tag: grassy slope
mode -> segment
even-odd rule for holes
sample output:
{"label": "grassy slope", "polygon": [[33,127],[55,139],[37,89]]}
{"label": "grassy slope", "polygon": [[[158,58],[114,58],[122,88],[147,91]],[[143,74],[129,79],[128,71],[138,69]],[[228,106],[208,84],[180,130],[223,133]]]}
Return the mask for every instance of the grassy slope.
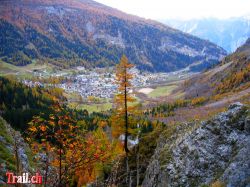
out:
{"label": "grassy slope", "polygon": [[158,87],[152,91],[152,92],[148,94],[148,96],[154,98],[163,96],[167,96],[171,94],[172,91],[176,88],[178,87],[175,85],[168,85],[166,86],[162,86]]}
{"label": "grassy slope", "polygon": [[112,103],[106,102],[107,103],[94,104],[96,103],[90,104],[80,104],[73,102],[75,103],[69,103],[69,105],[67,105],[71,108],[74,108],[83,110],[85,109],[90,113],[97,112],[101,112],[106,111],[112,108]]}
{"label": "grassy slope", "polygon": [[46,70],[47,72],[51,72],[53,67],[52,65],[38,64],[34,59],[33,63],[30,64],[25,66],[17,66],[4,62],[0,60],[0,76],[11,75],[15,75],[21,77],[27,78],[31,78],[33,70]]}

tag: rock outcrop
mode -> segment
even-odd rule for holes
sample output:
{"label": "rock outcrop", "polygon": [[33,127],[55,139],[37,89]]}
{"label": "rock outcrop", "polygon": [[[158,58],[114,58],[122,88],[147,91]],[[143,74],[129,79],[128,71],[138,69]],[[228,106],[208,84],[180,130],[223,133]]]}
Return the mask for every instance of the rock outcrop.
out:
{"label": "rock outcrop", "polygon": [[[172,187],[187,186],[185,187],[194,186],[209,185],[215,181],[220,181],[228,187],[243,187],[250,186],[250,124],[249,111],[246,106],[245,106],[240,103],[236,103],[229,106],[228,111],[222,113],[210,120],[203,122],[197,127],[188,133],[187,131],[180,131],[177,137],[175,133],[171,136],[178,139],[170,141],[171,138],[165,139],[164,136],[160,137],[155,153],[150,164],[147,169],[142,187],[151,187],[156,186],[161,187],[174,186]],[[187,129],[187,124],[182,127]]]}
{"label": "rock outcrop", "polygon": [[34,173],[34,169],[31,166],[30,160],[29,159],[29,155],[31,158],[31,151],[29,147],[25,142],[23,138],[19,132],[15,130],[7,123],[5,121],[1,116],[0,118],[0,129],[1,127],[0,139],[0,185],[6,182],[6,172],[12,172],[21,174],[22,172]]}

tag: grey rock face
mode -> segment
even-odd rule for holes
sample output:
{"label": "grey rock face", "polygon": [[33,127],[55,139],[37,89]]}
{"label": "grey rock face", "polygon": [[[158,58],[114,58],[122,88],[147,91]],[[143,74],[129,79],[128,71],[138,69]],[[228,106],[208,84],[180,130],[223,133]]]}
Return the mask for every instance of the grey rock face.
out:
{"label": "grey rock face", "polygon": [[246,131],[246,132],[250,134],[250,118],[249,117],[245,119],[245,123],[244,128]]}
{"label": "grey rock face", "polygon": [[[11,170],[8,170],[6,166],[7,166],[9,160],[11,160],[15,158],[15,143],[16,145],[18,158],[20,163],[19,162],[20,171],[18,172],[27,172],[32,173],[34,172],[32,167],[30,165],[27,153],[28,149],[29,151],[29,146],[25,142],[23,138],[20,133],[20,132],[14,130],[9,124],[4,121],[2,117],[0,117],[0,120],[3,124],[6,131],[6,132],[10,138],[9,142],[6,138],[0,136],[0,142],[1,146],[5,147],[9,155],[11,157],[5,160],[0,160],[1,161],[0,164],[0,184],[3,183],[3,182],[5,178],[5,173]],[[14,167],[16,167],[16,163],[15,163]],[[16,171],[12,171],[10,172],[14,172]],[[16,162],[16,158],[15,161]]]}
{"label": "grey rock face", "polygon": [[[176,140],[171,142],[163,138],[159,138],[159,142],[151,163],[148,167],[146,173],[142,187],[180,186],[199,186],[203,184],[210,184],[216,180],[222,181],[224,183],[229,187],[244,187],[250,185],[250,144],[249,121],[245,107],[240,103],[236,103],[231,105],[230,105],[227,112],[223,112],[212,119],[201,123],[199,127],[189,133],[178,132],[179,135]],[[172,156],[166,163],[162,162],[163,157],[158,155],[164,155],[166,144],[168,148],[167,152]]]}
{"label": "grey rock face", "polygon": [[[25,142],[23,138],[20,133],[21,132],[15,131],[14,134],[16,142],[17,146],[18,144],[17,150],[20,161],[22,172],[30,172],[31,170],[31,166],[30,168],[28,157],[26,151],[28,149],[28,145]],[[11,128],[10,125],[9,127]]]}

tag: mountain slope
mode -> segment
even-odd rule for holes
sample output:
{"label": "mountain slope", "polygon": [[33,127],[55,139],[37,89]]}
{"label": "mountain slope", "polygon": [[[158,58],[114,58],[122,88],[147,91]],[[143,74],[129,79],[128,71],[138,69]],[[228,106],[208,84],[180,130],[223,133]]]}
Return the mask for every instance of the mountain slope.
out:
{"label": "mountain slope", "polygon": [[224,93],[239,90],[243,90],[250,87],[250,43],[250,39],[248,39],[245,44],[240,47],[233,53],[224,58],[220,64],[209,70],[203,73],[194,76],[190,79],[186,81],[181,89],[186,93],[186,98],[192,98],[198,96],[210,96],[217,93]]}
{"label": "mountain slope", "polygon": [[17,65],[23,65],[31,63],[34,59],[47,62],[64,67],[80,65],[89,66],[96,66],[100,67],[109,65],[113,65],[118,62],[121,55],[125,53],[131,62],[137,65],[141,69],[152,71],[172,71],[186,67],[194,63],[202,63],[201,69],[215,63],[226,54],[223,49],[211,43],[181,32],[153,21],[126,14],[117,10],[100,4],[90,0],[75,0],[71,1],[63,0],[59,0],[55,2],[51,0],[41,1],[21,0],[23,1],[12,0],[8,1],[2,1],[0,7],[0,60]]}
{"label": "mountain slope", "polygon": [[222,47],[228,51],[229,53],[233,52],[241,45],[246,41],[249,36],[250,38],[250,19],[247,17],[240,17],[238,18],[234,18],[222,20],[211,18],[196,20],[189,20],[185,21],[177,20],[169,20],[161,21],[172,27],[201,38],[206,39]]}

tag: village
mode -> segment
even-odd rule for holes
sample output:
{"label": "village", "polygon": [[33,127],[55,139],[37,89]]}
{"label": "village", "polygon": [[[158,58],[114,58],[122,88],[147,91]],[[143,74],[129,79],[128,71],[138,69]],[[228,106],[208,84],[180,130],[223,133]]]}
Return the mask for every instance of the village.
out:
{"label": "village", "polygon": [[[115,92],[116,94],[117,90],[117,86],[115,83],[115,75],[114,73],[106,72],[88,71],[84,71],[86,72],[79,74],[66,76],[66,77],[68,81],[64,83],[58,85],[58,87],[62,88],[67,92],[75,92],[79,93],[82,97],[83,98],[88,98],[89,96],[93,96],[99,98],[112,98]],[[134,79],[132,81],[133,88],[143,87],[148,86],[153,82],[158,80],[160,75],[152,74],[141,73],[135,68],[133,68],[130,72],[134,75]]]}
{"label": "village", "polygon": [[[113,96],[117,91],[117,86],[115,83],[115,74],[113,69],[108,71],[104,69],[100,68],[89,70],[80,67],[76,67],[75,72],[64,72],[60,71],[52,73],[48,73],[47,71],[34,71],[33,74],[34,77],[38,77],[38,80],[34,81],[25,79],[21,82],[31,87],[35,86],[39,86],[43,87],[50,86],[62,88],[65,92],[70,93],[78,93],[84,99],[85,99],[91,96],[98,98],[113,98]],[[142,72],[135,67],[131,69],[130,73],[133,74],[134,78],[132,81],[133,89],[130,90],[133,91],[138,88],[149,87],[161,83],[174,76],[181,79],[183,75],[183,72],[160,73],[156,73]],[[61,77],[62,81],[59,83],[44,83],[40,80],[47,77]]]}

